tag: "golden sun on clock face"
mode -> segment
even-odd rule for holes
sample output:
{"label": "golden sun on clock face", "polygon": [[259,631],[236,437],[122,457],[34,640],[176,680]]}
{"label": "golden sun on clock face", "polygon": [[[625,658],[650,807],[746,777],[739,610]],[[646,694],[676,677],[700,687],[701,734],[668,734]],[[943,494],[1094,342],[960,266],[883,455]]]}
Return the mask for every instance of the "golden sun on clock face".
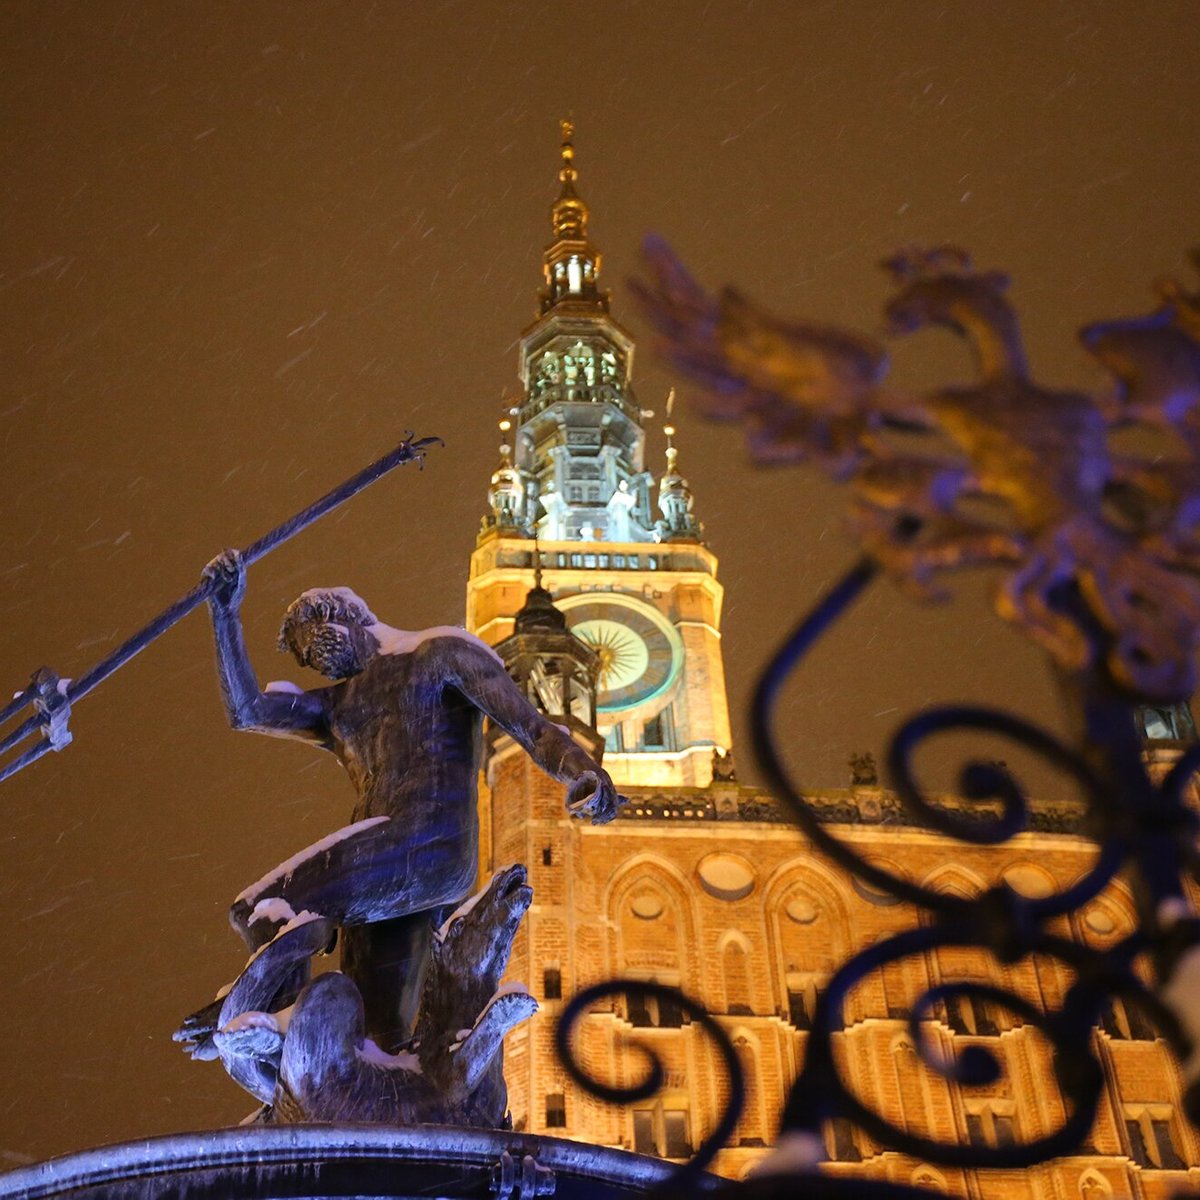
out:
{"label": "golden sun on clock face", "polygon": [[567,618],[572,632],[595,650],[600,660],[597,705],[600,710],[611,712],[633,709],[659,696],[674,682],[683,659],[683,648],[678,633],[658,610],[636,598],[615,593],[585,593],[556,602]]}

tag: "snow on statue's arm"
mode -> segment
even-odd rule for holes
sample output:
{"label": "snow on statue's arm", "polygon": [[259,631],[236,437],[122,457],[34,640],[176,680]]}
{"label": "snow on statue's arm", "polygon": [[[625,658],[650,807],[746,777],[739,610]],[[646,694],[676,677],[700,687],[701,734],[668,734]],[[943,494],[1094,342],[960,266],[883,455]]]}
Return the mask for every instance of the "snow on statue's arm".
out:
{"label": "snow on statue's arm", "polygon": [[437,651],[445,657],[453,683],[471,702],[514,738],[543,770],[556,779],[569,785],[566,808],[574,815],[589,818],[594,825],[613,820],[621,801],[608,774],[560,727],[540,713],[513,682],[495,651],[480,639],[463,631],[459,637],[438,639]]}

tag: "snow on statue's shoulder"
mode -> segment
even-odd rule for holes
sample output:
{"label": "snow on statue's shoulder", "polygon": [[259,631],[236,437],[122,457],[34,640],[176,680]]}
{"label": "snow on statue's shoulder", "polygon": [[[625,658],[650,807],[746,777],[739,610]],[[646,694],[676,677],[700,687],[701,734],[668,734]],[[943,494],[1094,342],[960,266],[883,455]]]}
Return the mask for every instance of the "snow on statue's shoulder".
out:
{"label": "snow on statue's shoulder", "polygon": [[458,626],[445,625],[417,631],[400,630],[377,621],[366,627],[379,644],[380,652],[385,655],[397,655],[411,653],[424,643],[435,639],[448,637],[462,640],[484,651],[498,663],[503,663],[496,651],[479,637]]}
{"label": "snow on statue's shoulder", "polygon": [[270,694],[280,694],[301,695],[305,694],[303,689],[294,683],[284,680],[269,681],[264,688],[265,693]]}

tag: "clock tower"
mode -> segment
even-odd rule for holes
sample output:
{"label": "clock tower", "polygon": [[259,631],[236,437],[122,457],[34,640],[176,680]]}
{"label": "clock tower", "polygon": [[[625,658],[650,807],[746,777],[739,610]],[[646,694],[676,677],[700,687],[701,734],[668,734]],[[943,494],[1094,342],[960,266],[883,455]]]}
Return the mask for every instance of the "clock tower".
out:
{"label": "clock tower", "polygon": [[[485,875],[508,863],[526,863],[535,899],[514,944],[508,975],[529,985],[545,1013],[507,1038],[504,1068],[516,1127],[612,1145],[634,1145],[623,1118],[572,1092],[552,1047],[553,1015],[563,997],[613,972],[614,939],[603,911],[614,864],[630,861],[629,838],[642,830],[627,819],[665,795],[695,797],[697,812],[712,809],[715,790],[734,788],[720,626],[723,595],[714,554],[704,543],[670,423],[664,428],[666,469],[656,483],[645,462],[645,418],[633,388],[634,339],[611,315],[609,294],[598,287],[601,257],[588,235],[589,210],[579,194],[571,125],[563,123],[558,197],[553,204],[536,317],[519,339],[520,396],[500,421],[502,444],[469,574],[466,626],[496,648],[525,694],[602,762],[629,803],[618,822],[597,828],[566,816],[562,787],[543,774],[501,730],[488,731],[485,786],[480,789],[481,872]],[[685,984],[676,967],[657,962],[640,966],[641,977]],[[679,1142],[680,1110],[653,1118],[663,1139],[669,1124]],[[591,1029],[586,1036],[611,1041],[611,1029]],[[646,927],[656,937],[667,924],[656,920]]]}
{"label": "clock tower", "polygon": [[551,240],[545,251],[538,315],[520,338],[521,398],[501,420],[501,461],[489,488],[489,507],[470,567],[466,626],[494,645],[510,638],[538,572],[574,636],[592,648],[598,662],[595,726],[604,739],[606,767],[619,786],[703,787],[711,781],[714,754],[730,750],[730,732],[719,634],[723,590],[717,579],[717,559],[704,543],[687,482],[679,472],[673,427],[667,426],[666,470],[656,485],[645,464],[644,417],[632,385],[634,340],[610,315],[609,295],[598,287],[601,257],[588,235],[589,210],[578,193],[572,126],[564,121],[558,196],[551,207]]}

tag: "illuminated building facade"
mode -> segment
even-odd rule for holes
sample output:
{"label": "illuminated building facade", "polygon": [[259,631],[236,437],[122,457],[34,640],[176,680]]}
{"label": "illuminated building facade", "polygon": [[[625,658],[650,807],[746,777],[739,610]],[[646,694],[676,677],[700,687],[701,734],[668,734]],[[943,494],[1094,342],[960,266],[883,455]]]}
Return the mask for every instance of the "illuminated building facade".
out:
{"label": "illuminated building facade", "polygon": [[[619,975],[678,985],[719,1018],[738,1048],[749,1080],[748,1106],[734,1142],[717,1160],[717,1170],[738,1178],[767,1156],[784,1096],[802,1058],[817,995],[834,968],[866,944],[919,923],[917,909],[866,888],[823,860],[768,795],[737,782],[733,766],[720,632],[723,592],[672,443],[657,487],[645,463],[643,417],[631,384],[634,347],[598,287],[600,256],[587,236],[588,209],[578,194],[568,125],[539,314],[520,341],[521,399],[501,423],[505,438],[468,580],[467,626],[496,647],[531,698],[591,747],[604,746],[604,763],[630,804],[615,823],[597,829],[568,819],[558,787],[503,737],[491,737],[481,815],[483,868],[526,862],[536,896],[512,955],[510,975],[529,983],[544,1012],[511,1035],[505,1052],[510,1104],[518,1128],[684,1159],[711,1128],[729,1090],[714,1048],[671,1005],[632,1000],[584,1019],[578,1051],[589,1071],[619,1085],[639,1078],[645,1062],[633,1046],[651,1043],[668,1064],[667,1088],[645,1107],[611,1108],[573,1090],[552,1049],[552,1025],[564,999],[588,984]],[[938,1006],[924,1033],[948,1055],[985,1044],[1004,1066],[995,1085],[959,1090],[918,1063],[906,1017],[915,999],[942,980],[990,980],[1042,1008],[1058,1007],[1070,980],[1061,963],[1032,957],[1003,967],[976,950],[905,960],[864,981],[852,994],[839,1039],[842,1070],[859,1095],[896,1126],[946,1142],[1030,1142],[1060,1126],[1064,1113],[1045,1042],[1011,1013],[964,998]],[[1108,1090],[1085,1153],[1017,1173],[942,1169],[883,1149],[845,1122],[827,1129],[828,1171],[919,1185],[970,1197],[1165,1197],[1200,1178],[1200,1142],[1180,1111],[1180,1080],[1170,1054],[1140,1013],[1116,1000],[1096,1035]],[[1082,877],[1096,854],[1073,801],[1037,803],[1031,829],[999,848],[954,844],[917,826],[861,760],[852,785],[807,797],[840,837],[866,857],[915,882],[971,896],[1003,880],[1028,895],[1045,895]],[[1131,896],[1114,887],[1072,919],[1071,935],[1104,946],[1134,928]],[[1142,719],[1152,758],[1168,763],[1191,724],[1186,710],[1147,712]]]}

